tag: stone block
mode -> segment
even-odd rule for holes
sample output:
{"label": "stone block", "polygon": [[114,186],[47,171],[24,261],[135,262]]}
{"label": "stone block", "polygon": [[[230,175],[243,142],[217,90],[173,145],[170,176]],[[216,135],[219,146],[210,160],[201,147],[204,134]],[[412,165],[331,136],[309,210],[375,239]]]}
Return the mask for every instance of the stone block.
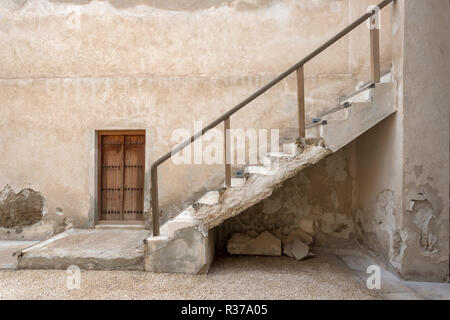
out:
{"label": "stone block", "polygon": [[292,241],[289,242],[284,246],[283,253],[288,256],[294,258],[298,260],[302,260],[308,257],[309,255],[309,246],[300,241],[298,237],[294,237]]}
{"label": "stone block", "polygon": [[151,237],[145,240],[144,247],[144,267],[146,271],[165,273],[178,273],[201,274],[207,273],[214,257],[214,242],[213,231],[211,230],[205,235],[194,226],[188,226],[188,227],[176,230],[170,238],[166,236],[164,239],[159,237]]}
{"label": "stone block", "polygon": [[240,233],[234,234],[228,242],[227,247],[229,253],[237,255],[258,255],[277,256],[281,256],[281,240],[274,236],[269,232],[265,231],[255,238],[250,237],[249,235]]}

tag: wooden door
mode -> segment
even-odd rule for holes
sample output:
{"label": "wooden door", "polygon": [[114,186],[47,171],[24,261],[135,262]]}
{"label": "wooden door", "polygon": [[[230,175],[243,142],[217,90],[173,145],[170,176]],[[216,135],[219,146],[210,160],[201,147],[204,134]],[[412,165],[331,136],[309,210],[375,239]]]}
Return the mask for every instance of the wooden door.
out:
{"label": "wooden door", "polygon": [[136,134],[115,134],[112,132],[99,135],[100,155],[100,168],[99,173],[101,176],[99,180],[100,184],[99,188],[100,192],[100,216],[99,220],[124,220],[131,221],[143,219],[144,185],[144,179],[145,169],[144,165],[145,155],[145,136]]}
{"label": "wooden door", "polygon": [[123,204],[124,220],[143,220],[143,206],[144,200],[143,196],[144,182],[144,174],[145,136],[125,136],[124,168],[124,202]]}

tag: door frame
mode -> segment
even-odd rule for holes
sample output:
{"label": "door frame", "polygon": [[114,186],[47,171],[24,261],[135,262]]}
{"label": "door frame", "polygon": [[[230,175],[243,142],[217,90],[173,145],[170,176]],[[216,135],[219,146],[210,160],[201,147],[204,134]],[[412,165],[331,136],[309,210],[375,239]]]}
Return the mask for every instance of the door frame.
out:
{"label": "door frame", "polygon": [[[144,224],[144,215],[142,220],[101,220],[101,208],[102,200],[101,198],[102,194],[101,190],[102,182],[102,137],[112,135],[140,135],[144,136],[144,169],[143,167],[144,181],[145,181],[146,160],[145,159],[147,146],[146,145],[147,139],[145,130],[127,129],[121,130],[96,130],[97,140],[97,160],[96,164],[97,168],[97,208],[95,218],[95,225],[108,224]],[[145,185],[143,191],[143,207],[145,212]]]}

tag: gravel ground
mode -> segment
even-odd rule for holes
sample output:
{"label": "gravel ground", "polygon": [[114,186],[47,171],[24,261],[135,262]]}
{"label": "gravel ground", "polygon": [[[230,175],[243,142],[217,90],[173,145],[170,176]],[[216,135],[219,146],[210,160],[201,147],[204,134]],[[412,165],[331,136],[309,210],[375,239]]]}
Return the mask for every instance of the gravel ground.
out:
{"label": "gravel ground", "polygon": [[366,289],[363,282],[354,277],[349,269],[332,255],[320,254],[314,258],[299,262],[287,257],[228,257],[216,258],[208,275],[162,274],[134,271],[81,271],[81,289],[68,290],[66,286],[66,272],[61,270],[0,270],[0,299],[7,299],[379,299],[377,293]]}

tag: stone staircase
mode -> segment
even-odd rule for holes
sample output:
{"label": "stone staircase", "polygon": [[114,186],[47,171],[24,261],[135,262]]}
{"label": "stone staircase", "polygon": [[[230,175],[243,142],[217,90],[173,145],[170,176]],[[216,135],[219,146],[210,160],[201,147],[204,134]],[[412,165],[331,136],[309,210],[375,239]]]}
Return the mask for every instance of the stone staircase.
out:
{"label": "stone staircase", "polygon": [[226,220],[239,214],[248,208],[267,198],[286,180],[293,177],[305,168],[318,162],[346,145],[396,111],[396,101],[395,86],[388,75],[381,82],[347,99],[342,101],[341,107],[319,119],[307,129],[305,141],[284,144],[281,152],[267,154],[261,166],[246,166],[244,178],[233,178],[231,188],[208,192],[192,205],[187,208],[177,216],[163,225],[159,236],[152,236],[144,240],[144,267],[146,271],[159,272],[207,273],[214,256],[214,228]]}

